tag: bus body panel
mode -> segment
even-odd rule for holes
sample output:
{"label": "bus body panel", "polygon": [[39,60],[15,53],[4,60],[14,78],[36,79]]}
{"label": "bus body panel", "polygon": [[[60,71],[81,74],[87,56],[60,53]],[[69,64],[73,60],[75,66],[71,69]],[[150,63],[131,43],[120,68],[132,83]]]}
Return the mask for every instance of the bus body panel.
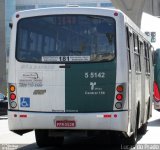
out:
{"label": "bus body panel", "polygon": [[[53,112],[57,110],[58,111],[64,112],[65,110],[65,71],[62,69],[58,67],[60,66],[55,64],[51,65],[42,65],[34,64],[36,65],[27,64],[25,65],[19,65],[24,68],[20,70],[17,70],[16,79],[16,86],[19,90],[17,92],[17,97],[19,104],[19,110],[32,111],[38,111]],[[24,102],[28,97],[28,106],[24,106],[26,105]],[[18,67],[19,63],[17,63]],[[32,69],[29,68],[31,67]]]}
{"label": "bus body panel", "polygon": [[102,112],[113,111],[113,105],[115,92],[116,70],[116,61],[112,61],[112,62],[88,64],[71,64],[69,69],[66,69],[65,76],[66,85],[65,88],[66,101],[65,102],[66,108],[66,112]]}
{"label": "bus body panel", "polygon": [[[98,112],[113,111],[113,106],[115,91],[116,61],[104,63],[84,64],[70,64],[70,68],[64,69],[66,68],[59,68],[64,64],[42,65],[34,64],[19,65],[22,67],[18,67],[19,63],[17,63],[17,68],[24,68],[20,70],[17,70],[16,77],[16,85],[18,90],[17,93],[17,98],[19,101],[19,110],[31,111],[58,112]],[[29,97],[29,106],[24,106],[26,105],[22,103]]]}

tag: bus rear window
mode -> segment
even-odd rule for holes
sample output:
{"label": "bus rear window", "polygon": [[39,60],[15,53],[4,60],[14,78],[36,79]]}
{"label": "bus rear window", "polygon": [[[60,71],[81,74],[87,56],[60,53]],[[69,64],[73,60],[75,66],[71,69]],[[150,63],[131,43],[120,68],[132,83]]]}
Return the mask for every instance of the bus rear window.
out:
{"label": "bus rear window", "polygon": [[50,16],[46,16],[34,17],[22,19],[18,22],[17,31],[16,53],[16,57],[18,61],[25,62],[38,62],[42,63],[49,62],[87,62],[110,61],[114,59],[115,55],[115,41],[116,37],[115,28],[115,20],[110,17],[97,16],[87,15],[54,15]]}

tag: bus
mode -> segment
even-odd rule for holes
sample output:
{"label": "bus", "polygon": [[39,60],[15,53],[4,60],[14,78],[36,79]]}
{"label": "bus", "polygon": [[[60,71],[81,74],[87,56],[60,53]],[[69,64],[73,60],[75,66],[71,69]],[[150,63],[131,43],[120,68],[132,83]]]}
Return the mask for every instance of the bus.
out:
{"label": "bus", "polygon": [[156,49],[155,53],[154,54],[155,59],[154,57],[155,62],[154,65],[155,63],[154,70],[154,109],[158,111],[160,111],[160,49]]}
{"label": "bus", "polygon": [[101,133],[121,135],[127,144],[136,144],[138,131],[142,133],[146,131],[148,119],[152,116],[153,83],[153,67],[151,45],[145,36],[140,30],[124,13],[119,10],[113,9],[85,7],[74,7],[66,7],[38,9],[16,12],[12,19],[11,42],[9,60],[9,73],[8,78],[9,100],[8,121],[10,130],[18,134],[22,134],[34,130],[37,144],[40,147],[52,145],[62,144],[66,135],[83,135],[87,136],[96,134],[97,132]]}
{"label": "bus", "polygon": [[[160,29],[159,27],[160,21],[159,17],[157,17],[150,15],[146,13],[143,13],[142,21],[141,26],[142,31],[146,33],[150,39],[151,43],[155,50],[154,57],[155,58],[154,63],[154,100],[153,98],[154,108],[155,110],[160,111],[160,97],[159,93],[160,85],[159,72],[160,64],[159,60],[160,58],[159,54],[160,56],[160,44],[158,40],[160,37]],[[150,20],[149,22],[147,21]]]}

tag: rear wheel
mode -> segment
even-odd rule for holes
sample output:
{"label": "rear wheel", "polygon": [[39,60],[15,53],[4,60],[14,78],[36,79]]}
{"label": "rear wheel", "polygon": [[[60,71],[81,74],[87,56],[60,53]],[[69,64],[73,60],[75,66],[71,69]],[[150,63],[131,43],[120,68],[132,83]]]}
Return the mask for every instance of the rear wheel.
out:
{"label": "rear wheel", "polygon": [[135,130],[135,131],[132,136],[127,139],[127,144],[130,145],[135,145],[137,141],[137,126]]}
{"label": "rear wheel", "polygon": [[139,109],[137,109],[136,121],[135,126],[135,130],[131,137],[129,137],[127,138],[125,143],[128,145],[135,145],[137,141],[138,133],[138,129],[139,115]]}
{"label": "rear wheel", "polygon": [[148,122],[146,122],[146,123],[142,125],[140,129],[139,128],[138,133],[142,134],[142,135],[146,133],[147,129]]}
{"label": "rear wheel", "polygon": [[[146,123],[144,123],[138,131],[138,133],[142,134],[142,135],[146,133],[148,124],[148,123],[147,121]],[[148,122],[148,120],[150,116],[150,101],[149,99],[148,107],[147,111],[148,109],[147,114],[147,120]]]}
{"label": "rear wheel", "polygon": [[39,147],[55,146],[59,146],[62,145],[63,141],[64,141],[64,137],[52,137],[48,136],[48,130],[35,130],[35,136],[37,144]]}

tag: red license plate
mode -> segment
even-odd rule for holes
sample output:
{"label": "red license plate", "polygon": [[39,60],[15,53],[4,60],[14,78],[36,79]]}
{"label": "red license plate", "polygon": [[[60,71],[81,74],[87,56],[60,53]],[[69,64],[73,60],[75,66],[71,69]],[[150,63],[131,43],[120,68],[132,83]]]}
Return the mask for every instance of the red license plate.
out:
{"label": "red license plate", "polygon": [[76,122],[73,120],[57,120],[56,123],[56,127],[76,127]]}

